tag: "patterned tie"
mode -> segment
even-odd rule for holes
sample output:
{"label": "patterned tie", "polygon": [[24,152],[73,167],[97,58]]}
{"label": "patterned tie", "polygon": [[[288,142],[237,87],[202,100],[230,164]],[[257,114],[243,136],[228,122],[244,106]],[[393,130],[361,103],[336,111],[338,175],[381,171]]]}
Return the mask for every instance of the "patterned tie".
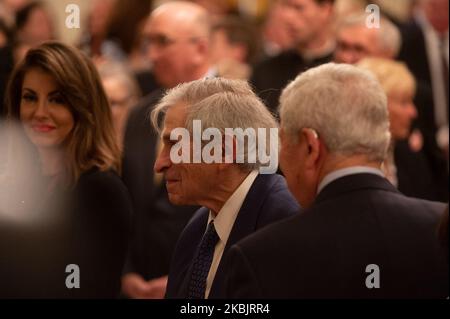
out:
{"label": "patterned tie", "polygon": [[199,247],[198,252],[194,260],[191,276],[189,283],[188,290],[188,299],[205,299],[206,283],[207,278],[213,258],[215,247],[218,241],[219,241],[219,237],[215,229],[213,221],[211,221],[208,226],[207,230],[203,237]]}

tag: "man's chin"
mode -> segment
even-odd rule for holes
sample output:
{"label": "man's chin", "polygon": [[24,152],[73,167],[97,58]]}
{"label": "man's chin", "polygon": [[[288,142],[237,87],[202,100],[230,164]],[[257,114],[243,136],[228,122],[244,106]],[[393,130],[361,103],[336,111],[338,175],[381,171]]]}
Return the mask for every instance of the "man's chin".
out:
{"label": "man's chin", "polygon": [[174,205],[180,206],[184,205],[188,205],[186,203],[181,196],[174,194],[169,193],[168,196],[170,203]]}

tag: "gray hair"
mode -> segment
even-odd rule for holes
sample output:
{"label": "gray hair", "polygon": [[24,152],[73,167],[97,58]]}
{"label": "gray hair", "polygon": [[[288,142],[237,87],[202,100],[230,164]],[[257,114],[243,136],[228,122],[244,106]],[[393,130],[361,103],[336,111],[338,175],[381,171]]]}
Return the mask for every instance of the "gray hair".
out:
{"label": "gray hair", "polygon": [[[377,31],[378,43],[382,51],[387,54],[391,58],[395,58],[399,54],[401,47],[402,43],[402,39],[401,34],[397,26],[393,23],[387,18],[381,15],[380,20],[380,28],[375,30]],[[338,24],[338,30],[348,27],[355,27],[357,26],[367,28],[367,15],[363,14],[354,14],[349,16],[342,19]]]}
{"label": "gray hair", "polygon": [[343,64],[328,63],[308,71],[300,75],[284,89],[280,99],[280,108],[281,126],[289,134],[296,138],[298,131],[304,128],[314,129],[319,135],[331,153],[349,156],[360,154],[365,154],[372,160],[383,161],[386,157],[387,151],[390,141],[389,121],[386,95],[375,77],[369,72],[351,65]]}
{"label": "gray hair", "polygon": [[[278,148],[273,151],[273,145],[270,145],[270,128],[278,128],[278,124],[274,117],[259,98],[255,94],[247,82],[242,80],[235,80],[220,78],[213,78],[209,79],[202,79],[187,83],[183,83],[168,91],[152,111],[151,116],[151,120],[154,127],[161,133],[160,123],[161,123],[164,115],[169,108],[177,104],[182,103],[187,105],[187,115],[185,123],[185,128],[192,133],[193,120],[200,120],[203,128],[216,128],[223,134],[227,133],[225,129],[254,129],[257,133],[259,128],[265,128],[267,133],[266,136],[266,150],[278,152]],[[244,163],[239,163],[240,167],[245,170],[252,170],[259,169],[262,165],[258,155],[255,163],[248,162],[248,146],[245,148]],[[258,145],[258,136],[256,136],[256,145]]]}

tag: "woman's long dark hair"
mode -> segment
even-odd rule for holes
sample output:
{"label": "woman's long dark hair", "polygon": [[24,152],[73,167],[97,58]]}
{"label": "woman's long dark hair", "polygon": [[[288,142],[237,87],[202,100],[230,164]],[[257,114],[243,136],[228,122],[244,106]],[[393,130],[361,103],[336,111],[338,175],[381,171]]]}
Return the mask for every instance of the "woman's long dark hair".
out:
{"label": "woman's long dark hair", "polygon": [[15,68],[9,82],[6,94],[6,105],[9,119],[20,120],[20,105],[22,93],[22,87],[25,75],[31,69],[38,68],[49,74],[54,78],[65,101],[68,105],[74,117],[74,127],[67,139],[65,150],[65,175],[69,184],[74,184],[82,173],[94,167],[104,170],[113,169],[119,172],[121,155],[115,137],[115,133],[110,108],[97,71],[93,63],[77,49],[59,42],[47,42],[29,51],[24,59]]}

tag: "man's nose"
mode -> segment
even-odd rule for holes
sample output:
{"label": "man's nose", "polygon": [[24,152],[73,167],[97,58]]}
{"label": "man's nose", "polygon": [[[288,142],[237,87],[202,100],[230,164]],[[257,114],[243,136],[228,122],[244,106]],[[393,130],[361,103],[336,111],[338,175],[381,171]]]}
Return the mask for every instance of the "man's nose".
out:
{"label": "man's nose", "polygon": [[170,159],[170,152],[169,152],[164,149],[159,153],[159,154],[155,162],[154,169],[154,171],[158,173],[162,173],[170,167],[172,163]]}

